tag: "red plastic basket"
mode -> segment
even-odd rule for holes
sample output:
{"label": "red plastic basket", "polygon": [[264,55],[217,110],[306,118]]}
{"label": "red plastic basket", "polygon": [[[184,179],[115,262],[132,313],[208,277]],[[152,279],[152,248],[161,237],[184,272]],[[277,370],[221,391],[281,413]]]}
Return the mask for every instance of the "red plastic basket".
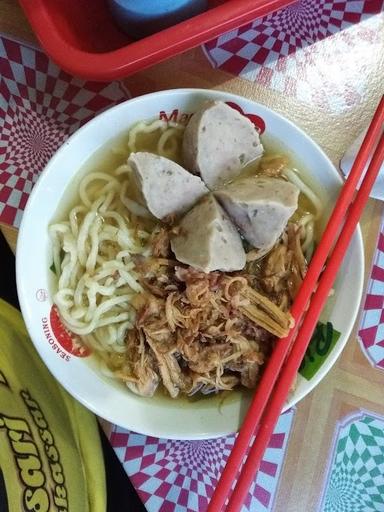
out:
{"label": "red plastic basket", "polygon": [[132,41],[114,24],[105,0],[19,0],[43,48],[58,65],[70,73],[88,79],[105,81],[124,77],[205,42],[223,33],[292,4],[295,0],[211,0],[209,9],[205,12],[171,27],[137,41]]}

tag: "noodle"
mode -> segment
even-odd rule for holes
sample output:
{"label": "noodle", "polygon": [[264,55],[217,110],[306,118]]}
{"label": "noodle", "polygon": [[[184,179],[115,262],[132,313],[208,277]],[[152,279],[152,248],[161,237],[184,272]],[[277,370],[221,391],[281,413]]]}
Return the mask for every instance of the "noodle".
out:
{"label": "noodle", "polygon": [[284,167],[283,175],[292,183],[297,186],[300,190],[312,204],[316,214],[309,213],[303,216],[297,223],[302,227],[302,237],[301,246],[307,260],[310,261],[314,248],[314,242],[315,222],[321,218],[324,210],[320,199],[299,177],[296,169],[292,170]]}
{"label": "noodle", "polygon": [[[149,234],[141,227],[138,231],[130,226],[125,204],[121,200],[120,191],[125,189],[118,179],[106,173],[91,173],[83,178],[79,187],[80,204],[71,209],[68,216],[69,220],[51,225],[49,230],[52,241],[54,265],[59,274],[58,287],[54,300],[67,327],[75,334],[86,337],[87,343],[99,350],[122,350],[126,331],[134,320],[135,312],[130,304],[134,295],[142,290],[133,271],[132,254],[146,254],[145,240],[149,239]],[[105,330],[104,326],[111,326],[110,331]],[[62,251],[64,256],[60,257]]]}
{"label": "noodle", "polygon": [[145,122],[139,122],[130,130],[128,138],[128,147],[131,153],[136,151],[136,139],[139,134],[146,134],[154,132],[159,129],[164,130],[168,127],[167,121],[157,120],[147,125]]}
{"label": "noodle", "polygon": [[[158,153],[162,156],[169,156],[169,154],[174,154],[177,150],[177,141],[171,136],[179,135],[181,131],[185,128],[178,125],[172,128],[169,128],[163,132],[158,141],[157,148]],[[171,149],[165,150],[166,146],[169,142],[173,143]]]}
{"label": "noodle", "polygon": [[131,173],[131,169],[129,165],[125,164],[124,164],[115,169],[114,174],[117,176],[119,176],[124,173]]}
{"label": "noodle", "polygon": [[87,189],[90,183],[94,182],[97,180],[105,181],[107,183],[106,186],[98,190],[98,196],[102,195],[106,190],[107,186],[107,190],[118,187],[119,183],[115,178],[106,173],[99,172],[95,172],[88,175],[83,178],[80,184],[79,189],[79,194],[81,202],[88,208],[91,208],[91,204],[93,209],[98,209],[91,199],[88,194]]}
{"label": "noodle", "polygon": [[317,196],[299,177],[296,170],[293,170],[286,168],[283,171],[283,175],[292,183],[298,187],[303,194],[307,197],[314,207],[316,213],[314,217],[316,221],[320,218],[323,212],[323,208],[320,200]]}
{"label": "noodle", "polygon": [[120,200],[129,211],[138,217],[151,218],[151,214],[146,208],[139,204],[135,201],[129,198],[125,195],[128,186],[128,182],[125,182],[122,187],[120,193]]}

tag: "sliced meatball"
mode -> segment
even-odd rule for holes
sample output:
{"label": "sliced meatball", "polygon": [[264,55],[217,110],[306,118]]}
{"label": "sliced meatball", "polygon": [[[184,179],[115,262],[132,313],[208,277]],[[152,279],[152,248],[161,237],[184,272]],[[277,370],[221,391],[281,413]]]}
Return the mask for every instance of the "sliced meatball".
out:
{"label": "sliced meatball", "polygon": [[178,260],[195,268],[207,273],[215,270],[228,271],[234,271],[244,268],[246,259],[245,253],[239,233],[217,201],[211,195],[206,197],[181,219],[179,226],[179,234],[171,238],[171,247]]}
{"label": "sliced meatball", "polygon": [[220,190],[216,191],[215,195],[242,233],[245,239],[254,247],[260,249],[266,249],[272,247],[281,235],[286,226],[289,219],[297,209],[298,203],[299,189],[291,183],[282,179],[260,176],[255,176],[247,178],[240,179]]}
{"label": "sliced meatball", "polygon": [[193,115],[185,130],[183,141],[183,154],[184,164],[187,169],[199,175],[210,189],[214,189],[223,185],[240,174],[242,169],[246,164],[262,155],[263,149],[257,130],[250,120],[223,102],[217,101],[207,103],[204,107]]}
{"label": "sliced meatball", "polygon": [[154,216],[160,219],[172,214],[179,215],[184,213],[190,209],[208,190],[200,178],[191,174],[179,165],[169,159],[147,152],[140,152],[129,155],[128,162],[133,171],[137,185],[142,197],[143,202]]}

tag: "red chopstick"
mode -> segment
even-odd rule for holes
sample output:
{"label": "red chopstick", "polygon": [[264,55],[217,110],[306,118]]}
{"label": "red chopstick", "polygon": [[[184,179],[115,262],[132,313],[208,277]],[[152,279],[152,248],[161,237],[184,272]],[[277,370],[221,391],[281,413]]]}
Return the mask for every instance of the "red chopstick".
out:
{"label": "red chopstick", "polygon": [[319,317],[328,297],[329,292],[334,282],[357,225],[381,166],[384,158],[384,135],[382,135],[378,146],[375,152],[365,178],[357,195],[348,213],[348,218],[344,225],[329,261],[319,281],[318,286],[311,300],[310,305],[287,360],[282,370],[262,419],[256,440],[250,450],[249,454],[228,505],[227,512],[234,512],[240,510],[269,441],[276,423],[285,403],[290,388],[298,371],[299,367],[304,356]]}
{"label": "red chopstick", "polygon": [[[384,98],[382,97],[348,178],[342,189],[321,240],[309,266],[308,271],[293,305],[291,311],[296,327],[292,329],[286,338],[279,340],[266,367],[229,458],[208,507],[208,512],[218,512],[222,510],[238,471],[243,461],[251,439],[258,425],[287,354],[290,349],[299,324],[321,273],[330,251],[336,239],[355,192],[356,187],[377,139],[380,134],[384,120]],[[258,467],[258,460],[252,465],[247,461],[233,496],[229,505],[228,512],[236,510],[248,490],[250,481]],[[261,446],[263,453],[275,423],[269,424],[262,423],[267,426],[270,433],[267,437],[265,428],[259,430],[255,443],[261,443],[252,448],[258,457],[253,456],[251,461],[259,457]],[[356,200],[367,187],[362,185],[358,194]],[[298,367],[304,355],[309,339],[303,351]],[[370,168],[370,176],[375,175],[372,171],[373,159]],[[265,436],[259,440],[263,431]],[[367,202],[360,199],[360,204]],[[373,183],[379,170],[380,164],[378,168]],[[378,161],[376,156],[376,167]],[[304,339],[301,334],[300,339]]]}

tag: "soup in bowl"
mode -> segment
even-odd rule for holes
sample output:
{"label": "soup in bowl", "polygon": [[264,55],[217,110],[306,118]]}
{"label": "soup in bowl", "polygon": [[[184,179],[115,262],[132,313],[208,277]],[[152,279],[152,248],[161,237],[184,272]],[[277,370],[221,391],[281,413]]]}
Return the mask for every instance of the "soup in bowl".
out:
{"label": "soup in bowl", "polygon": [[[22,311],[33,342],[49,369],[69,392],[98,415],[125,428],[157,437],[192,439],[217,437],[237,430],[275,343],[288,332],[293,322],[289,311],[341,184],[337,171],[319,147],[290,121],[255,102],[223,92],[185,89],[155,93],[130,100],[101,114],[74,134],[49,162],[34,189],[27,206],[20,231],[17,252],[17,283]],[[318,328],[310,356],[305,359],[286,407],[302,399],[321,379],[331,367],[348,339],[358,310],[363,278],[363,258],[361,236],[357,231]],[[352,291],[350,260],[354,263]],[[321,346],[316,356],[311,353],[317,345]]]}

